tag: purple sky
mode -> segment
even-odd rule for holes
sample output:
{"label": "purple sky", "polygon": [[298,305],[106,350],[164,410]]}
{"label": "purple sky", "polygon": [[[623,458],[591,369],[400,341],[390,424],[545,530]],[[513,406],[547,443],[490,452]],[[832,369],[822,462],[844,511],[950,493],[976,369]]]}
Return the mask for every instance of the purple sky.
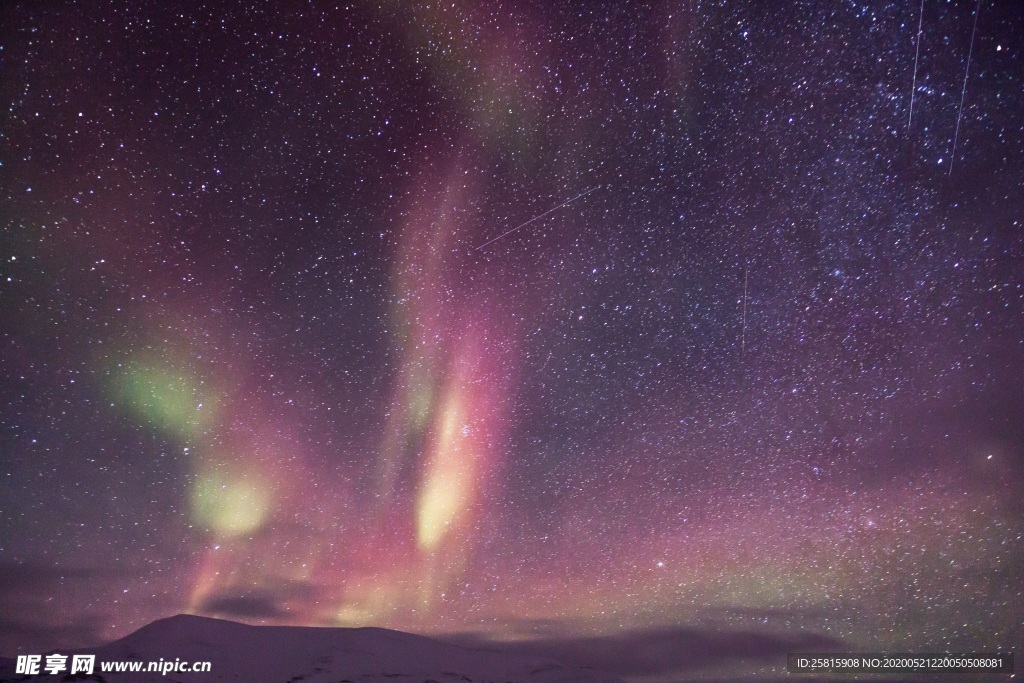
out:
{"label": "purple sky", "polygon": [[926,3],[919,37],[917,3],[591,2],[260,3],[230,7],[193,2],[6,2],[1,6],[0,253],[0,654],[98,643],[179,611],[266,624],[365,625],[493,638],[534,636],[591,654],[637,638],[668,654],[676,636],[764,655],[804,642],[868,651],[997,650],[1024,645],[1024,191],[1024,21],[1017,2],[982,3],[972,40],[976,2]]}

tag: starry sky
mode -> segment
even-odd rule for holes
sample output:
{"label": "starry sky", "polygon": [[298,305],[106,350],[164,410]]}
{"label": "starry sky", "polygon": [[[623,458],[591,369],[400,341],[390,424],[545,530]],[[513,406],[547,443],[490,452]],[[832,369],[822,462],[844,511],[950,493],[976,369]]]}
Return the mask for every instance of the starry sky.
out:
{"label": "starry sky", "polygon": [[650,2],[160,2],[4,2],[0,11],[0,647],[5,655],[112,640],[155,619],[184,611],[256,623],[361,626],[555,644],[592,659],[643,639],[646,660],[619,659],[622,673],[651,676],[706,667],[782,667],[796,644],[865,651],[993,650],[1024,646],[1024,11],[1019,0],[776,3],[694,0]]}

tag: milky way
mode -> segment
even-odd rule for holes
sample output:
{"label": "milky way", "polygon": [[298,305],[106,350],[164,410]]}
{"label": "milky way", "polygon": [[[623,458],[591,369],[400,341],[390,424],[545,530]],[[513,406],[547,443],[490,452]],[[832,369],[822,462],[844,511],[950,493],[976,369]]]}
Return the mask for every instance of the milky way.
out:
{"label": "milky way", "polygon": [[[9,2],[0,7],[2,126],[0,597],[3,654],[97,643],[179,611],[259,623],[386,627],[488,638],[622,637],[651,631],[706,637],[816,638],[837,650],[988,651],[1024,646],[1024,18],[1014,2],[654,3],[309,3],[226,7],[195,2],[114,4]],[[785,660],[759,664],[779,675]]]}

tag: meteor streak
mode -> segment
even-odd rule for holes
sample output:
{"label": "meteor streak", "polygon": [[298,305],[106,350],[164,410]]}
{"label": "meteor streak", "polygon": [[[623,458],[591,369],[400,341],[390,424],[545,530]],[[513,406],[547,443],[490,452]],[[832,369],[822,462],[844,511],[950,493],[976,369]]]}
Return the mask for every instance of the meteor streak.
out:
{"label": "meteor streak", "polygon": [[916,76],[918,69],[918,61],[922,34],[923,18],[924,0],[921,0],[919,15],[919,21],[916,44],[914,68],[912,82],[909,119],[908,122],[908,135],[912,126],[913,111],[914,99],[916,87]]}
{"label": "meteor streak", "polygon": [[564,202],[516,226],[478,246],[473,250],[479,250],[504,237],[526,226],[571,203],[589,194],[601,186],[596,186],[588,190],[567,200]]}
{"label": "meteor streak", "polygon": [[950,159],[949,176],[951,177],[956,156],[956,150],[963,108],[964,103],[973,47],[977,26],[978,15],[980,14],[981,0],[978,0],[974,15],[974,24],[972,29],[970,46],[967,60],[960,104],[956,125],[952,151]]}

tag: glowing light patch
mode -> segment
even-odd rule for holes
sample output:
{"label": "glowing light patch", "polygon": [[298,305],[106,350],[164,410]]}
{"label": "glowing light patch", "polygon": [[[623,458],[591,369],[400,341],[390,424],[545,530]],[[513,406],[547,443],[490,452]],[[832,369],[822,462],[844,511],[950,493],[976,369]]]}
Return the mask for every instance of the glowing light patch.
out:
{"label": "glowing light patch", "polygon": [[214,397],[200,387],[202,383],[186,373],[176,371],[170,367],[156,364],[132,363],[115,383],[115,393],[138,415],[162,430],[183,438],[194,437],[214,421],[217,412]]}
{"label": "glowing light patch", "polygon": [[422,384],[416,384],[410,392],[410,413],[412,418],[413,426],[416,430],[422,430],[426,425],[429,416],[432,403],[432,393],[428,385],[424,383]]}
{"label": "glowing light patch", "polygon": [[461,429],[465,419],[462,403],[458,395],[452,395],[446,403],[434,450],[430,458],[418,505],[418,542],[420,549],[433,550],[458,522],[462,513],[471,503],[473,495],[473,468],[474,454],[466,432]]}
{"label": "glowing light patch", "polygon": [[192,498],[193,512],[197,521],[207,525],[217,533],[233,536],[249,533],[259,528],[266,519],[270,501],[269,491],[264,487],[242,480],[226,482],[217,477],[205,477],[194,487]]}
{"label": "glowing light patch", "polygon": [[353,605],[346,605],[338,609],[333,623],[338,626],[347,627],[358,627],[373,623],[376,614],[373,610]]}

